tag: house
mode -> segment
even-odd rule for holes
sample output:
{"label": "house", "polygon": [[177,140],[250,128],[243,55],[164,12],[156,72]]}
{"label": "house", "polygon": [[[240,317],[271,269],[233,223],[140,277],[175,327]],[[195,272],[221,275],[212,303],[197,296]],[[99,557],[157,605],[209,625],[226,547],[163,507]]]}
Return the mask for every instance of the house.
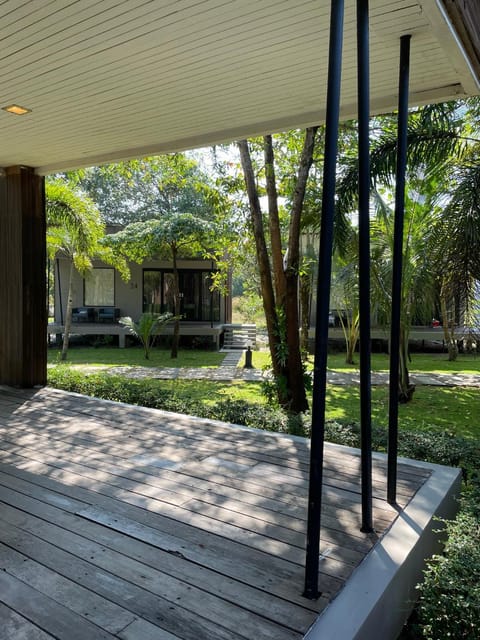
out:
{"label": "house", "polygon": [[[83,335],[108,334],[121,336],[120,344],[123,345],[126,331],[117,323],[120,316],[130,316],[136,321],[143,312],[161,313],[174,311],[172,292],[173,278],[171,263],[165,260],[148,260],[141,264],[129,263],[131,279],[126,283],[113,267],[95,261],[92,269],[84,278],[75,270],[73,277],[73,296],[72,333]],[[211,288],[211,275],[215,270],[215,263],[202,259],[185,259],[179,261],[180,311],[182,318],[180,325],[180,335],[213,341],[218,347],[223,339],[224,328],[231,323],[231,297]],[[55,289],[54,322],[48,328],[49,335],[61,333],[60,327],[64,324],[68,291],[69,261],[60,256],[55,259],[54,270]],[[172,329],[167,326],[162,331],[167,334]]]}

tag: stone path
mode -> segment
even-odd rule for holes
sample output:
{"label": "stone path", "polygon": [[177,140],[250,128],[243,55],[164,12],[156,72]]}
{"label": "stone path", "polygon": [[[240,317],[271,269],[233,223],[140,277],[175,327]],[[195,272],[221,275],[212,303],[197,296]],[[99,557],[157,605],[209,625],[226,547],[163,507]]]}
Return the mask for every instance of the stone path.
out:
{"label": "stone path", "polygon": [[[161,367],[157,368],[136,366],[128,366],[109,368],[107,372],[113,375],[122,375],[130,378],[185,379],[196,380],[205,379],[215,381],[228,381],[235,380],[258,381],[262,380],[266,374],[261,369],[248,369],[237,366],[243,357],[243,351],[228,352],[219,367],[213,368],[183,368]],[[459,374],[413,373],[410,377],[412,383],[418,385],[447,386],[465,386],[480,387],[480,374]],[[329,383],[339,385],[359,384],[359,373],[346,373],[328,370],[327,377]],[[388,372],[372,372],[372,385],[381,385],[388,384]]]}

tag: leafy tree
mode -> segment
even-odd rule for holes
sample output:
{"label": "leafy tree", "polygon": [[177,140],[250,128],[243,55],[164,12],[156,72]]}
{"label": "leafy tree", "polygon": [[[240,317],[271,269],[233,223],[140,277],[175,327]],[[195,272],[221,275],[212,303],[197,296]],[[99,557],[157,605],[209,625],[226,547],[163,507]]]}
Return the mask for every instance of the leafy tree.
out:
{"label": "leafy tree", "polygon": [[218,193],[207,174],[201,170],[197,161],[180,153],[176,153],[95,167],[73,172],[68,174],[69,179],[74,181],[94,200],[107,223],[124,225],[134,222],[147,220],[158,215],[162,212],[189,212],[201,218],[210,219],[217,208],[225,203],[218,202]]}
{"label": "leafy tree", "polygon": [[72,315],[72,290],[73,274],[75,269],[82,275],[86,274],[92,267],[92,259],[97,258],[117,268],[126,280],[130,276],[125,261],[114,254],[110,248],[101,244],[105,229],[101,216],[93,201],[79,190],[64,180],[58,178],[46,183],[47,245],[48,256],[52,259],[59,253],[70,261],[67,303],[65,318],[65,326],[61,358],[66,361],[67,357]]}
{"label": "leafy tree", "polygon": [[180,213],[176,211],[164,212],[160,218],[130,224],[118,233],[109,235],[104,238],[103,244],[118,254],[123,256],[130,260],[140,263],[146,258],[158,257],[172,259],[173,283],[174,319],[174,329],[171,353],[171,358],[176,358],[178,354],[180,310],[180,300],[178,262],[179,256],[196,255],[206,251],[214,241],[217,229],[215,224],[189,213]]}
{"label": "leafy tree", "polygon": [[[452,221],[452,212],[466,207],[472,214],[469,221],[479,223],[478,208],[472,189],[466,188],[470,198],[465,198],[466,175],[454,167],[464,167],[464,158],[469,149],[478,147],[478,140],[472,137],[472,130],[465,105],[450,103],[443,105],[433,105],[412,111],[409,119],[407,189],[405,215],[400,354],[400,381],[399,398],[407,401],[413,391],[408,379],[408,332],[412,321],[432,317],[436,293],[440,291],[442,298],[448,297],[450,307],[458,297],[458,291],[468,291],[471,297],[476,272],[473,261],[465,260],[470,253],[478,254],[474,242],[476,235],[464,216],[457,216],[458,225]],[[391,275],[391,249],[393,213],[390,205],[395,185],[396,141],[396,121],[394,115],[374,119],[372,123],[371,188],[377,214],[372,224],[372,297],[383,306],[385,322],[388,317]],[[342,157],[337,206],[343,215],[354,212],[357,205],[358,177],[354,154]],[[463,261],[458,258],[458,246],[463,246]],[[448,319],[444,316],[444,327],[448,327]]]}

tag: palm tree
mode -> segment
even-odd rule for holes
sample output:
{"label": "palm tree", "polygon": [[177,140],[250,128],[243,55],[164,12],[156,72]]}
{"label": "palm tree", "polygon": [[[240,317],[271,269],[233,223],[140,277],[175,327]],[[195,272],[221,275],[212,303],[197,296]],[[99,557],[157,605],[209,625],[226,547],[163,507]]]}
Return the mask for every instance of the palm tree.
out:
{"label": "palm tree", "polygon": [[127,316],[119,319],[119,323],[127,327],[133,335],[137,337],[141,341],[144,351],[144,355],[145,359],[149,359],[151,349],[153,346],[156,337],[162,328],[169,322],[178,319],[169,312],[162,314],[156,314],[148,312],[142,314],[136,323],[131,317]]}
{"label": "palm tree", "polygon": [[[454,168],[448,202],[437,222],[435,230],[435,259],[439,269],[440,296],[442,307],[445,338],[449,347],[449,359],[456,359],[457,347],[454,330],[456,320],[471,329],[475,325],[476,299],[480,277],[480,143],[471,148],[461,163]],[[455,317],[459,311],[461,317]]]}
{"label": "palm tree", "polygon": [[56,179],[46,183],[47,243],[47,249],[50,260],[54,258],[59,253],[70,261],[68,287],[67,306],[65,316],[65,325],[61,358],[66,361],[67,357],[72,316],[72,292],[73,274],[75,269],[82,275],[86,274],[92,267],[92,259],[97,258],[117,268],[126,280],[130,275],[125,261],[115,255],[111,249],[100,244],[105,232],[105,227],[100,214],[93,201],[77,189],[64,180]]}
{"label": "palm tree", "polygon": [[[400,399],[409,400],[412,391],[408,381],[408,332],[413,318],[425,318],[432,307],[435,293],[439,291],[451,306],[454,296],[467,313],[478,275],[478,240],[480,236],[480,221],[478,195],[478,157],[480,150],[479,140],[471,136],[477,122],[471,116],[480,111],[478,98],[467,105],[453,103],[424,107],[411,113],[408,136],[408,166],[405,220],[400,360]],[[375,203],[375,219],[372,224],[372,296],[385,307],[389,305],[391,268],[392,211],[388,204],[394,189],[396,153],[395,117],[388,116],[373,120],[373,138],[371,160],[371,179],[372,197]],[[358,185],[356,159],[351,155],[344,160],[338,187],[338,210],[343,215],[355,211]]]}

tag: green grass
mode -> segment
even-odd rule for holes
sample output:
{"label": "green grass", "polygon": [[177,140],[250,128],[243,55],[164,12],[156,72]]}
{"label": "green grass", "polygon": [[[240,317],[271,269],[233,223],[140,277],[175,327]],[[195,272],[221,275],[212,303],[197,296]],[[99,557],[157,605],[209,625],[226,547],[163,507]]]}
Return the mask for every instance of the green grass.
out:
{"label": "green grass", "polygon": [[255,382],[246,382],[239,380],[228,382],[220,382],[205,380],[198,381],[177,379],[178,380],[161,380],[159,383],[163,389],[171,391],[182,397],[208,405],[213,405],[215,402],[227,399],[248,401],[256,403],[266,404],[265,399],[262,394],[260,384]]}
{"label": "green grass", "polygon": [[[426,373],[473,373],[480,374],[480,357],[472,354],[459,354],[457,361],[449,362],[447,354],[435,354],[416,353],[411,355],[411,360],[409,364],[409,372]],[[356,371],[359,367],[359,358],[357,353],[355,356],[356,365],[349,365],[345,363],[345,354],[330,354],[328,357],[328,367],[332,369],[344,371]],[[389,371],[389,358],[387,354],[371,354],[372,370],[377,371]]]}
{"label": "green grass", "polygon": [[[411,372],[424,373],[451,373],[480,374],[480,356],[468,354],[460,354],[455,362],[449,362],[446,354],[422,354],[412,354],[409,369]],[[345,363],[345,354],[342,353],[328,354],[328,362],[327,364],[330,369],[345,372],[355,372],[359,370],[359,356],[355,353],[355,365],[350,365]],[[389,360],[387,354],[379,354],[375,353],[371,355],[372,371],[389,371]],[[270,355],[268,351],[253,351],[252,361],[255,367],[260,369],[271,364]],[[310,368],[313,366],[313,358],[311,355],[307,367]],[[240,365],[243,366],[244,362],[243,360]]]}
{"label": "green grass", "polygon": [[[439,387],[418,385],[415,392],[413,399],[410,403],[399,405],[399,427],[411,430],[423,430],[431,427],[440,431],[446,431],[466,437],[480,439],[480,388],[472,387]],[[358,386],[337,386],[329,385],[327,391],[327,399],[326,418],[332,420],[358,422],[360,417],[359,390]],[[385,428],[388,424],[388,388],[384,386],[374,386],[372,390],[372,423]]]}
{"label": "green grass", "polygon": [[[399,427],[411,430],[422,430],[432,427],[440,431],[448,431],[458,435],[480,439],[480,388],[470,387],[439,387],[420,385],[416,388],[413,401],[407,404],[399,405]],[[171,389],[208,405],[222,399],[241,399],[264,404],[265,400],[259,383],[237,381],[230,383],[183,381],[172,381]],[[328,385],[327,394],[326,419],[347,422],[360,422],[360,410],[359,387]],[[374,386],[372,390],[372,423],[378,426],[388,427],[388,386]]]}
{"label": "green grass", "polygon": [[[116,347],[79,347],[73,346],[69,348],[67,362],[77,365],[83,365],[91,367],[99,366],[129,366],[166,367],[216,367],[223,361],[224,355],[215,351],[179,350],[178,359],[171,359],[170,350],[156,347],[152,349],[149,360],[145,360],[142,347],[130,347],[123,349]],[[60,350],[56,348],[49,348],[48,353],[48,364],[58,364],[60,357]]]}

